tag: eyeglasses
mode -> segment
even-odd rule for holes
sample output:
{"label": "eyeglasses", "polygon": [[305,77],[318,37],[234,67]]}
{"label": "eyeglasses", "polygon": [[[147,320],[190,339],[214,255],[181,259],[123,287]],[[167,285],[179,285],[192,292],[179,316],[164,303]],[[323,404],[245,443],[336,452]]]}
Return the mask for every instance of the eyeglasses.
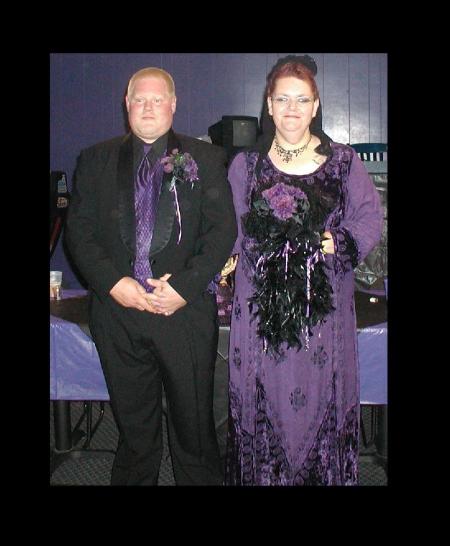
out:
{"label": "eyeglasses", "polygon": [[302,96],[290,98],[286,96],[278,96],[274,97],[271,97],[272,101],[280,108],[286,108],[292,101],[296,107],[303,108],[307,107],[311,103],[314,101],[314,97],[308,97]]}

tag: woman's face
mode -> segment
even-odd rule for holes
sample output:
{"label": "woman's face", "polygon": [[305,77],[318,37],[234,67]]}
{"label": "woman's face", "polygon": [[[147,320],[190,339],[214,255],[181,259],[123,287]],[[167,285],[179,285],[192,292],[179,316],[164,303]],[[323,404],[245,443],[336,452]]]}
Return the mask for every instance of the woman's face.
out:
{"label": "woman's face", "polygon": [[294,77],[283,77],[276,81],[275,88],[271,96],[267,98],[269,114],[272,115],[277,131],[288,141],[299,142],[295,139],[301,138],[315,116],[319,105],[319,99],[315,100],[310,86],[307,82]]}

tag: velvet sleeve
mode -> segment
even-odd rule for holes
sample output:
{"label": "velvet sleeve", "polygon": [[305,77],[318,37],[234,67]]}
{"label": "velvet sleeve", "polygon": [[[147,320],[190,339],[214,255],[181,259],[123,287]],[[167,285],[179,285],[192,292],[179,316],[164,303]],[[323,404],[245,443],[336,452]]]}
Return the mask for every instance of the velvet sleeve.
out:
{"label": "velvet sleeve", "polygon": [[343,185],[345,200],[343,219],[338,226],[329,229],[332,235],[335,248],[335,257],[336,265],[345,271],[355,268],[368,254],[379,241],[382,233],[383,213],[379,195],[363,163],[355,152],[353,152],[347,180]]}
{"label": "velvet sleeve", "polygon": [[247,197],[248,174],[247,167],[246,154],[242,152],[235,156],[228,170],[228,179],[232,188],[233,200],[238,230],[238,235],[231,254],[239,254],[243,236],[241,216],[248,211],[248,205],[246,201]]}

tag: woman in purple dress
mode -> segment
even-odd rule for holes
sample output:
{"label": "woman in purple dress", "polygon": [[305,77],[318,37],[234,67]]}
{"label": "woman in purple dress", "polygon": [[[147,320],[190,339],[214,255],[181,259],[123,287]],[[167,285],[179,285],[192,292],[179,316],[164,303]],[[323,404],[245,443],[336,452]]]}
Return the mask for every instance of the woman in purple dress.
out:
{"label": "woman in purple dress", "polygon": [[252,150],[239,153],[230,166],[229,175],[240,232],[234,250],[239,256],[236,272],[229,354],[229,422],[225,485],[358,485],[359,389],[353,271],[380,239],[382,224],[382,213],[377,192],[363,164],[351,147],[332,142],[320,131],[315,131],[313,120],[318,113],[319,95],[313,73],[305,64],[294,60],[274,67],[268,78],[266,95],[269,114],[273,119],[275,131]]}

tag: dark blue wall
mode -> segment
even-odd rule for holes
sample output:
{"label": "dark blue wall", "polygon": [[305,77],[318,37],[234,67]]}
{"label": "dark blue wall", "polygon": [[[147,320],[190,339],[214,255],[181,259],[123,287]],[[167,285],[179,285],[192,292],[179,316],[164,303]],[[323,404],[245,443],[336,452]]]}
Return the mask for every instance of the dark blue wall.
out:
{"label": "dark blue wall", "polygon": [[[288,53],[96,53],[59,53],[50,55],[50,169],[66,171],[70,189],[73,171],[80,149],[124,133],[125,127],[123,101],[128,80],[135,71],[147,66],[157,66],[165,69],[172,74],[176,84],[177,104],[174,125],[176,131],[196,137],[207,134],[208,127],[226,115],[243,115],[260,116],[266,75],[277,59]],[[336,141],[345,143],[366,142],[387,142],[387,53],[340,54],[308,53],[314,57],[318,66],[317,81],[322,102],[325,131]],[[60,241],[51,260],[50,268],[64,271],[64,284],[68,287],[79,287],[78,282],[67,261]]]}

